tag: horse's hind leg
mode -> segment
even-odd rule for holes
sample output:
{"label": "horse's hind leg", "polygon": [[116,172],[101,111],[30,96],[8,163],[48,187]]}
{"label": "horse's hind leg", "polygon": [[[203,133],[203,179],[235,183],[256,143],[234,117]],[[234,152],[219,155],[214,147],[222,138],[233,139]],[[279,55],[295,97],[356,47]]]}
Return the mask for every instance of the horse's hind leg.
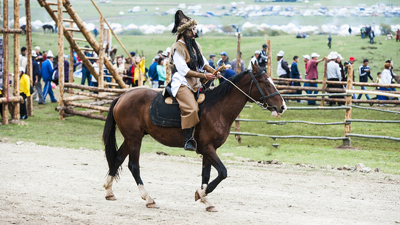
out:
{"label": "horse's hind leg", "polygon": [[129,149],[126,142],[124,141],[117,153],[117,157],[114,164],[110,170],[106,180],[103,186],[105,188],[106,192],[106,197],[105,195],[106,200],[116,200],[116,198],[114,194],[113,193],[112,188],[113,182],[121,164],[123,163],[129,152]]}
{"label": "horse's hind leg", "polygon": [[144,187],[143,182],[140,176],[140,172],[139,159],[140,154],[141,140],[139,142],[135,142],[132,147],[132,151],[129,154],[129,162],[128,166],[137,184],[142,199],[146,201],[146,207],[151,208],[158,208],[153,198],[150,197],[150,196]]}

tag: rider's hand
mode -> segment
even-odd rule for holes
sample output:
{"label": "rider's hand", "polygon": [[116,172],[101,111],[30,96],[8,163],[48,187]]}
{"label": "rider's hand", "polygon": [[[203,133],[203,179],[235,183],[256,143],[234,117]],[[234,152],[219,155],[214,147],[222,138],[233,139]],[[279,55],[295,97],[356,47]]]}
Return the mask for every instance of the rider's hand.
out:
{"label": "rider's hand", "polygon": [[207,80],[213,80],[217,78],[212,74],[210,73],[206,73],[205,75]]}
{"label": "rider's hand", "polygon": [[217,72],[217,78],[221,78],[221,73],[219,72]]}

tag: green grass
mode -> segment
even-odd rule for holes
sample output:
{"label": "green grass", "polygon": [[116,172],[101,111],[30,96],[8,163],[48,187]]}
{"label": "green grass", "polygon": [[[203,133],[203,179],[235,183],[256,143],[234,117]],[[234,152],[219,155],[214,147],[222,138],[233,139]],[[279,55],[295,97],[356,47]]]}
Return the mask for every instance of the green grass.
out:
{"label": "green grass", "polygon": [[[220,153],[234,153],[234,156],[239,156],[256,160],[268,160],[276,158],[283,162],[292,164],[299,163],[313,164],[317,166],[325,166],[329,164],[333,166],[354,165],[361,162],[372,168],[379,166],[384,173],[400,174],[400,147],[398,143],[393,141],[374,139],[352,138],[352,146],[358,150],[340,150],[336,148],[342,144],[341,141],[286,139],[279,139],[273,142],[270,138],[254,137],[242,137],[242,143],[238,144],[232,135],[218,151]],[[104,122],[80,117],[69,117],[64,121],[58,121],[58,114],[54,109],[58,104],[38,105],[35,101],[34,108],[35,117],[30,117],[26,126],[11,125],[7,126],[0,126],[0,137],[7,137],[12,141],[31,141],[41,145],[75,148],[103,149],[101,138]],[[357,59],[356,68],[364,58],[369,58],[373,76],[376,77],[376,72],[382,71],[384,61],[390,58],[396,58],[400,51],[400,44],[393,41],[385,41],[383,37],[377,37],[376,49],[361,50],[363,46],[368,47],[367,39],[362,40],[358,37],[338,37],[334,36],[332,50],[340,53],[346,58],[353,56]],[[301,124],[275,125],[268,125],[264,123],[249,123],[241,122],[241,131],[271,135],[294,135],[343,136],[344,130],[343,126],[317,126]],[[286,60],[291,64],[291,58],[296,55],[310,54],[315,51],[321,55],[327,55],[330,51],[326,45],[326,36],[312,36],[308,39],[297,39],[289,35],[268,37],[272,42],[273,56],[280,50],[284,50]],[[171,35],[151,35],[147,36],[120,36],[121,40],[129,50],[142,50],[147,58],[151,59],[159,49],[164,49],[172,44],[175,37]],[[228,36],[205,36],[198,40],[202,47],[204,55],[226,51],[231,58],[235,57],[237,38]],[[282,120],[303,120],[317,122],[335,122],[344,120],[344,111],[288,111],[282,116]],[[384,135],[399,137],[400,127],[394,124],[353,123],[351,132],[361,134]],[[195,153],[185,151],[181,149],[164,147],[147,135],[143,142],[142,152],[149,152],[162,151],[175,155],[183,154],[187,156],[196,157]],[[261,47],[267,37],[243,37],[241,44],[244,59],[247,64],[253,52]],[[57,55],[57,40],[55,34],[45,35],[41,33],[33,33],[33,46],[39,45],[44,49],[50,49]],[[381,112],[353,109],[353,119],[381,119],[400,120],[400,115],[386,114]],[[254,105],[252,108],[245,108],[241,114],[241,118],[250,119],[260,119],[277,120]],[[276,149],[272,147],[272,143],[280,143],[280,148]],[[300,71],[304,75],[304,65],[300,62]],[[395,73],[399,74],[400,68],[395,63]],[[289,106],[297,106],[304,105],[290,102]],[[222,160],[233,159],[228,156],[221,156]],[[122,143],[121,135],[118,135],[118,144]],[[276,60],[274,59],[274,72],[276,67]],[[74,83],[80,83],[80,79],[76,79]],[[322,65],[319,69],[322,75]],[[23,39],[20,46],[24,45]],[[146,66],[150,64],[148,59]],[[123,50],[119,49],[120,55]]]}

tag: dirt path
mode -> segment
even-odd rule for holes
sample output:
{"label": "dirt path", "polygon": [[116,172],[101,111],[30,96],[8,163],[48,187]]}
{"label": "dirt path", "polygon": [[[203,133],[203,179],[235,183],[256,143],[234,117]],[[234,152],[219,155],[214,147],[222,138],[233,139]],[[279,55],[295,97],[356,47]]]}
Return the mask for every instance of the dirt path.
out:
{"label": "dirt path", "polygon": [[155,154],[144,154],[141,158],[141,175],[150,194],[156,201],[161,209],[146,209],[144,201],[140,199],[139,192],[125,162],[120,181],[113,186],[118,201],[105,201],[104,196],[105,192],[102,187],[107,169],[103,151],[77,150],[61,148],[53,148],[26,143],[20,145],[0,143],[0,211],[0,224],[196,224],[325,224],[396,224],[400,219],[400,191],[399,176],[390,176],[372,173],[364,175],[358,172],[314,170],[289,166],[261,165],[254,163],[227,163],[228,177],[210,196],[220,212],[208,213],[203,205],[194,201],[194,192],[201,184],[201,168],[200,159],[191,159],[183,157],[160,156]]}

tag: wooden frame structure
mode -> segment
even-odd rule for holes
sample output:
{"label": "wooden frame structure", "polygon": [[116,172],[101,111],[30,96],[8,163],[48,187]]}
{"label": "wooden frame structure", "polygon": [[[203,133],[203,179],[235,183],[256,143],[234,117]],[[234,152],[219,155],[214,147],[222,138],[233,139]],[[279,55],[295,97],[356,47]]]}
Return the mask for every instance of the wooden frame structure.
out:
{"label": "wooden frame structure", "polygon": [[[3,29],[0,29],[0,31],[3,35],[3,88],[2,93],[3,97],[0,98],[0,104],[2,104],[2,125],[9,124],[9,111],[11,114],[11,120],[19,120],[20,116],[20,103],[25,102],[19,92],[19,65],[20,43],[19,34],[23,33],[19,26],[19,0],[14,0],[14,28],[10,30],[8,21],[9,19],[9,1],[3,1]],[[10,34],[13,34],[14,42],[14,61],[13,68],[14,66],[13,89],[13,96],[9,96],[9,44]],[[27,65],[28,69],[31,67],[32,58],[31,53],[31,47],[27,46]],[[28,116],[33,116],[32,103],[32,98],[28,98],[28,102],[27,106]],[[26,17],[26,23],[30,25],[31,23],[30,17],[30,13]],[[29,1],[26,1],[27,8],[26,9],[26,13],[30,12],[30,8]],[[31,33],[27,31],[27,40],[31,37]],[[30,75],[32,83],[32,73],[28,70],[28,75]]]}

